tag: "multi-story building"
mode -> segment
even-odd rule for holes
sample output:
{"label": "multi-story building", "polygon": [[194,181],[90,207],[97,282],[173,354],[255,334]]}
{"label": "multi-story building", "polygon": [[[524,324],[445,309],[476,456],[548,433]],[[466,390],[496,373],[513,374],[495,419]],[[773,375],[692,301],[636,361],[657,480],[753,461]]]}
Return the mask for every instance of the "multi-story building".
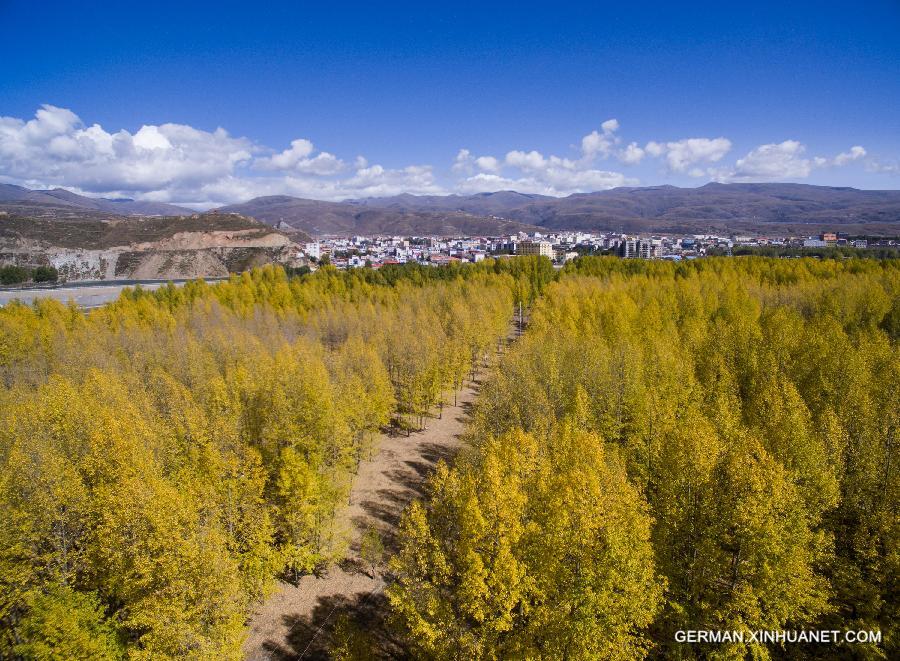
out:
{"label": "multi-story building", "polygon": [[516,251],[518,255],[546,256],[553,261],[555,255],[552,244],[548,241],[521,241],[517,244]]}
{"label": "multi-story building", "polygon": [[658,246],[649,241],[638,241],[638,253],[640,258],[647,259],[655,258],[658,254],[659,248]]}
{"label": "multi-story building", "polygon": [[625,239],[618,244],[618,252],[621,257],[626,258],[634,258],[638,257],[638,241],[633,239]]}
{"label": "multi-story building", "polygon": [[316,242],[309,242],[305,244],[305,251],[308,256],[317,260],[321,257],[322,253],[320,244],[317,240]]}
{"label": "multi-story building", "polygon": [[648,259],[658,257],[660,248],[659,244],[650,240],[630,239],[624,239],[618,246],[618,254],[624,258],[639,258]]}

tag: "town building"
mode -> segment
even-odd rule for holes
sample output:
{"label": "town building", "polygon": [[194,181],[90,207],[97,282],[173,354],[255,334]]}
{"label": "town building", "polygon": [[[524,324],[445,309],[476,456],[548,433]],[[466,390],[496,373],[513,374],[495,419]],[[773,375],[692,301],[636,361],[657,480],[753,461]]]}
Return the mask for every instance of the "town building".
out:
{"label": "town building", "polygon": [[659,243],[649,240],[633,239],[624,239],[618,246],[618,254],[624,258],[636,258],[651,259],[659,256],[660,251],[660,247]]}
{"label": "town building", "polygon": [[543,256],[547,257],[552,260],[556,257],[552,244],[548,241],[528,240],[519,242],[516,247],[516,251],[518,255]]}
{"label": "town building", "polygon": [[322,253],[320,244],[317,240],[316,242],[309,242],[305,244],[305,251],[308,256],[317,260],[321,258]]}

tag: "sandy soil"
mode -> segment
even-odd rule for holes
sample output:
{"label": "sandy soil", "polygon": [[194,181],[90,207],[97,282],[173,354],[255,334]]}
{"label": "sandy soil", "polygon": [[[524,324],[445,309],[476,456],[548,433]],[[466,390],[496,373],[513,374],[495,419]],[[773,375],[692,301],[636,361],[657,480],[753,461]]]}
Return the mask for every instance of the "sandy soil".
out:
{"label": "sandy soil", "polygon": [[287,246],[292,243],[289,237],[274,231],[264,231],[269,228],[254,228],[243,230],[216,230],[179,232],[169,237],[156,241],[135,243],[129,246],[123,246],[122,249],[143,251],[152,250],[160,251],[175,250],[197,250],[209,248],[224,247],[240,248],[245,247],[276,247]]}
{"label": "sandy soil", "polygon": [[145,252],[136,266],[130,270],[129,277],[135,279],[197,278],[204,277],[228,277],[228,270],[222,260],[210,250],[197,249],[199,250],[172,251],[166,250]]}
{"label": "sandy soil", "polygon": [[383,620],[386,609],[382,576],[370,577],[362,567],[359,558],[359,542],[363,532],[373,525],[381,532],[387,552],[394,546],[396,528],[402,511],[411,500],[423,496],[426,479],[441,458],[447,461],[455,455],[476,394],[477,383],[460,391],[456,406],[445,406],[441,418],[427,418],[427,429],[407,437],[382,435],[379,447],[372,459],[363,463],[351,491],[350,504],[341,515],[351,530],[349,558],[339,566],[331,567],[322,577],[304,576],[296,586],[281,581],[274,595],[261,605],[249,621],[248,636],[244,648],[245,658],[251,661],[275,659],[326,659],[331,629],[340,613],[346,613],[370,632],[379,649],[373,651],[373,657],[402,656],[402,649],[392,640]]}

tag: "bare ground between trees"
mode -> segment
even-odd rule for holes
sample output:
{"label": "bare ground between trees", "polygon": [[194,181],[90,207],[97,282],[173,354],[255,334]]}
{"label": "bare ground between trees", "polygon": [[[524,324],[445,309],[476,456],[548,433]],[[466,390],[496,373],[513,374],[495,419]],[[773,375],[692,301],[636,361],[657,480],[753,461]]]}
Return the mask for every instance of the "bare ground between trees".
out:
{"label": "bare ground between trees", "polygon": [[427,429],[409,435],[382,435],[376,452],[371,459],[362,463],[351,490],[350,503],[338,516],[350,531],[350,547],[347,560],[337,566],[330,566],[322,576],[303,576],[296,585],[280,581],[274,594],[261,604],[250,620],[243,654],[250,661],[277,659],[326,659],[334,622],[342,614],[367,631],[376,645],[372,656],[392,657],[403,656],[403,648],[392,637],[384,622],[387,606],[383,592],[384,582],[380,576],[370,577],[360,561],[360,539],[368,527],[375,527],[381,535],[387,554],[393,553],[397,526],[403,510],[414,499],[424,495],[427,478],[441,459],[448,461],[456,454],[477,393],[478,381],[460,390],[456,406],[445,406],[440,418],[427,418]]}

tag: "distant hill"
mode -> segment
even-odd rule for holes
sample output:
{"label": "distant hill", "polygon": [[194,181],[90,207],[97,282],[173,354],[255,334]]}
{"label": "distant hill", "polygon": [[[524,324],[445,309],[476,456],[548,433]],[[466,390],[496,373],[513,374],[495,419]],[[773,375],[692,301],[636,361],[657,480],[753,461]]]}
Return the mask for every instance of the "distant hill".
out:
{"label": "distant hill", "polygon": [[[440,201],[447,198],[420,198],[405,195],[387,200],[396,200],[395,204],[382,205],[377,201],[324,202],[287,196],[271,196],[255,198],[245,203],[222,207],[219,211],[250,216],[279,228],[299,230],[314,236],[363,235],[430,235],[435,236],[496,235],[540,229],[521,222],[490,217],[486,214],[474,214],[445,204],[445,208],[439,208]],[[426,206],[419,208],[419,200],[434,200]]]}
{"label": "distant hill", "polygon": [[623,188],[558,198],[505,191],[468,196],[420,197],[410,195],[351,201],[346,204],[409,212],[437,209],[456,209],[475,214],[492,214],[512,220],[553,230],[567,229],[637,232],[729,233],[734,232],[793,234],[801,235],[832,229],[862,234],[893,235],[900,233],[900,191],[865,190],[795,184],[728,184],[711,183],[697,188],[681,188],[670,186]]}
{"label": "distant hill", "polygon": [[48,265],[55,266],[64,280],[97,280],[117,278],[146,279],[220,276],[267,263],[292,263],[297,257],[297,240],[309,239],[304,235],[287,235],[259,221],[239,215],[215,212],[173,217],[120,217],[110,220],[91,218],[58,218],[26,217],[5,212],[0,215],[0,263],[29,267]]}
{"label": "distant hill", "polygon": [[[628,232],[809,235],[828,230],[880,236],[900,234],[900,192],[792,184],[709,184],[694,189],[669,186],[621,188],[560,198],[506,191],[471,195],[425,196],[405,195],[330,202],[283,196],[258,197],[244,203],[225,206],[219,211],[252,217],[296,236],[334,236],[386,234],[451,236],[468,235],[495,235],[542,230],[575,230]],[[61,189],[36,190],[0,183],[0,210],[17,216],[58,220],[113,220],[126,216],[190,216],[193,211],[168,204],[85,197]]]}
{"label": "distant hill", "polygon": [[133,215],[152,216],[183,216],[197,213],[192,210],[164,203],[146,202],[124,199],[95,198],[76,194],[60,188],[49,190],[33,190],[10,184],[0,184],[0,209],[15,214],[49,218],[101,218],[111,216],[129,216]]}
{"label": "distant hill", "polygon": [[0,183],[0,265],[16,265],[25,267],[54,266],[63,280],[146,279],[222,276],[267,263],[298,264],[298,241],[310,240],[306,234],[296,230],[289,235],[252,218],[215,211],[203,214],[168,204],[86,197],[62,189],[34,190]]}
{"label": "distant hill", "polygon": [[900,191],[876,191],[794,184],[709,184],[694,189],[668,186],[621,188],[560,198],[503,191],[471,195],[421,196],[406,194],[391,197],[325,202],[285,196],[258,197],[245,203],[223,207],[221,211],[243,213],[275,226],[295,228],[316,236],[361,234],[496,235],[518,231],[561,230],[692,233],[808,235],[831,229],[857,234],[880,235],[900,235]]}
{"label": "distant hill", "polygon": [[348,201],[348,203],[359,206],[392,209],[412,209],[424,211],[461,211],[477,215],[497,215],[506,214],[509,210],[535,203],[555,201],[559,198],[534,194],[525,194],[512,191],[499,191],[463,196],[459,195],[435,196],[417,196],[409,194],[380,198],[368,198]]}
{"label": "distant hill", "polygon": [[169,240],[179,235],[189,235],[197,237],[213,233],[230,233],[236,236],[251,236],[258,237],[284,234],[256,220],[235,214],[217,213],[206,213],[183,217],[121,218],[111,221],[85,219],[76,221],[24,217],[16,215],[0,216],[0,246],[18,243],[73,249],[98,250]]}

